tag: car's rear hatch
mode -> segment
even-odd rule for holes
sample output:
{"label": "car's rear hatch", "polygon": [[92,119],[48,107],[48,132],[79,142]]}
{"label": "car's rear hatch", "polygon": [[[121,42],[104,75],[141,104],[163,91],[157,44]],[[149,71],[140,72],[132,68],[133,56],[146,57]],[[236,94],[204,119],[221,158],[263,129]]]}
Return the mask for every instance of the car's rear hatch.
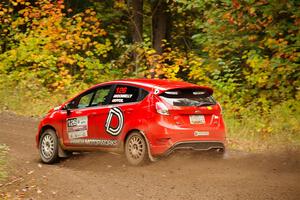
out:
{"label": "car's rear hatch", "polygon": [[[174,122],[177,126],[184,127],[196,128],[199,130],[205,130],[205,127],[214,127],[218,126],[220,117],[221,109],[219,105],[212,96],[213,91],[208,88],[196,88],[180,88],[169,90],[163,92],[158,95],[158,100],[156,108],[159,113],[161,108],[162,110],[162,114],[168,115]],[[205,132],[201,133],[198,134],[205,134]],[[163,111],[164,109],[168,111]]]}

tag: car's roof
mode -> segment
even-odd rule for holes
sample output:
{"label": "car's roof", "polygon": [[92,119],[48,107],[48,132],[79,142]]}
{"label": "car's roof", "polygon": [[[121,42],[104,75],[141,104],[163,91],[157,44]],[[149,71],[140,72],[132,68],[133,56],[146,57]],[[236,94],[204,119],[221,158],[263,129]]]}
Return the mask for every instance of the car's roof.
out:
{"label": "car's roof", "polygon": [[114,84],[118,83],[123,84],[130,84],[147,88],[156,88],[162,90],[167,90],[179,88],[188,88],[193,87],[209,89],[211,90],[212,89],[204,86],[201,86],[194,84],[186,82],[170,80],[158,79],[148,79],[144,78],[146,79],[128,79],[112,81],[108,82],[110,83],[114,83]]}
{"label": "car's roof", "polygon": [[[146,79],[131,79],[117,80],[106,82],[102,82],[104,83],[97,84],[87,89],[76,95],[77,96],[78,96],[92,89],[102,85],[113,84],[127,84],[139,87],[142,87],[149,90],[154,89],[156,89],[161,90],[156,94],[159,94],[167,90],[175,89],[180,88],[195,88],[206,89],[212,95],[213,91],[210,87],[202,86],[186,82],[180,81],[169,80],[161,79],[148,79],[144,78]],[[67,101],[68,102],[75,98],[75,96]]]}
{"label": "car's roof", "polygon": [[140,86],[148,88],[157,88],[163,90],[168,90],[177,88],[188,87],[200,87],[200,86],[195,84],[179,81],[168,80],[158,79],[148,79],[144,78],[146,79],[128,79],[112,81],[108,82],[110,83],[114,83],[114,84],[118,83],[123,84],[128,84]]}

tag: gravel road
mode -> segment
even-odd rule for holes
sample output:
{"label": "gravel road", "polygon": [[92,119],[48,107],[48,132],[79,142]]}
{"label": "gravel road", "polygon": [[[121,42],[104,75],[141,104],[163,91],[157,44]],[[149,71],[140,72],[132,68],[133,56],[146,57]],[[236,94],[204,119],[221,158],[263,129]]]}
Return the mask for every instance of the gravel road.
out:
{"label": "gravel road", "polygon": [[77,154],[54,165],[45,165],[40,162],[38,152],[35,146],[35,135],[37,130],[38,120],[31,118],[22,117],[6,113],[0,113],[0,143],[5,144],[9,147],[8,160],[9,179],[0,182],[0,199],[60,199],[64,200],[81,199],[85,200],[94,199],[100,200],[123,199],[151,199],[155,200],[180,199],[188,200],[193,199],[197,200],[206,199],[210,200],[225,199],[253,199],[257,200],[264,199],[276,199],[280,200],[287,199],[300,199],[300,151],[283,151],[251,154],[229,150],[225,159],[218,159],[206,154],[179,152],[158,161],[142,167],[133,167],[128,165],[123,155],[102,152],[84,153]]}

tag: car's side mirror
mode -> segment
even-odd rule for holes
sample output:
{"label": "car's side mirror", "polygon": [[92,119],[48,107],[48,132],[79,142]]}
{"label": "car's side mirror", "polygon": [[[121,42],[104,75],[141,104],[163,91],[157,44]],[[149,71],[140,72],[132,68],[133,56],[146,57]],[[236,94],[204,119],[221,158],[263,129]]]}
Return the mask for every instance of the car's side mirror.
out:
{"label": "car's side mirror", "polygon": [[72,114],[71,113],[70,103],[69,103],[65,105],[64,104],[63,110],[66,110],[67,114],[68,115]]}

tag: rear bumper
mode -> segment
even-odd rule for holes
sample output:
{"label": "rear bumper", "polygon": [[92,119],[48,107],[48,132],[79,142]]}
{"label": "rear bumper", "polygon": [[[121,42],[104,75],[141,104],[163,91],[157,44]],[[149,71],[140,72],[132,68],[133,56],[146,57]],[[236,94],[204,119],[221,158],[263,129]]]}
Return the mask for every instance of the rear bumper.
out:
{"label": "rear bumper", "polygon": [[151,154],[154,156],[167,155],[176,150],[181,149],[188,149],[198,151],[202,151],[214,149],[224,149],[226,134],[225,127],[223,121],[219,125],[215,127],[209,126],[193,125],[185,127],[179,126],[169,123],[163,123],[160,121],[154,126],[149,126],[151,127],[146,134],[149,143]]}
{"label": "rear bumper", "polygon": [[202,151],[207,151],[215,149],[220,149],[224,150],[225,148],[223,142],[215,141],[188,141],[186,142],[179,142],[173,145],[173,146],[163,153],[164,156],[166,156],[177,150],[185,150]]}
{"label": "rear bumper", "polygon": [[181,134],[177,133],[173,134],[163,134],[159,137],[150,141],[150,150],[152,155],[154,156],[167,155],[171,153],[176,150],[183,149],[198,151],[207,151],[213,149],[225,149],[225,133],[221,131],[220,132],[216,132],[210,131],[211,135],[209,136],[199,137],[193,136],[193,131],[189,131],[185,134]]}

